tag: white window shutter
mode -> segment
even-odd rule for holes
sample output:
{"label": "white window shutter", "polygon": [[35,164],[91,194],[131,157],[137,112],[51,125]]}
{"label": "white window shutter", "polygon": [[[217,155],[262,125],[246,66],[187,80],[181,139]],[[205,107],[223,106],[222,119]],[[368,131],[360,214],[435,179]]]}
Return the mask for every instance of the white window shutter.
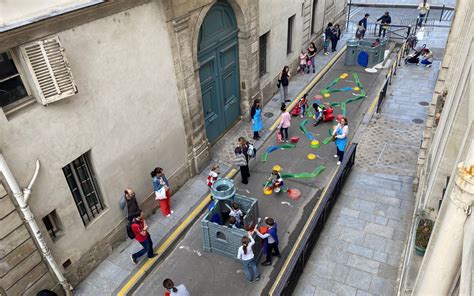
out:
{"label": "white window shutter", "polygon": [[21,51],[32,75],[34,81],[38,90],[39,101],[44,105],[54,102],[73,95],[77,92],[77,88],[74,82],[72,74],[63,49],[60,43],[59,37],[48,39],[34,42],[21,46]]}

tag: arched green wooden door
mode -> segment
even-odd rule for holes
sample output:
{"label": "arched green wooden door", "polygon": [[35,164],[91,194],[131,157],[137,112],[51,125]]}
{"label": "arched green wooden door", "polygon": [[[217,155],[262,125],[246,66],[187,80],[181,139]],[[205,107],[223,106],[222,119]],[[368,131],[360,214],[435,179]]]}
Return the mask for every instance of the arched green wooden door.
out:
{"label": "arched green wooden door", "polygon": [[238,30],[235,16],[231,7],[225,2],[219,1],[209,10],[204,20],[200,29],[198,47],[198,60],[200,64],[200,69],[199,71],[206,132],[208,140],[211,142],[215,141],[221,134],[239,118],[240,112],[239,74],[238,53]]}

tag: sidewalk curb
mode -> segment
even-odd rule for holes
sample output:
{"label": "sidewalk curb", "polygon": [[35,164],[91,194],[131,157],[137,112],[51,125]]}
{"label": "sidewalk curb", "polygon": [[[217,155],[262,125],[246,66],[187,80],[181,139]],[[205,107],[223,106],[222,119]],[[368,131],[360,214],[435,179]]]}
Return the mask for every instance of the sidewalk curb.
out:
{"label": "sidewalk curb", "polygon": [[[384,7],[391,8],[389,7],[396,8],[415,8],[415,10],[418,6],[418,4],[401,4],[381,3],[356,3],[352,2],[351,6],[358,7]],[[431,10],[432,9],[441,9],[444,7],[441,5],[430,5]],[[444,6],[445,11],[446,10],[455,10],[455,7],[449,6]]]}
{"label": "sidewalk curb", "polygon": [[[176,244],[190,228],[195,223],[205,210],[211,201],[210,194],[207,195],[200,199],[200,200],[196,207],[188,212],[165,236],[165,238],[160,241],[159,245],[154,248],[154,250],[158,255],[152,259],[148,259],[135,270],[114,292],[116,296],[129,295],[135,291],[139,284],[143,282],[148,274],[158,265],[158,263],[165,259],[168,254]],[[238,170],[232,167],[230,167],[225,177],[231,179],[237,174]]]}

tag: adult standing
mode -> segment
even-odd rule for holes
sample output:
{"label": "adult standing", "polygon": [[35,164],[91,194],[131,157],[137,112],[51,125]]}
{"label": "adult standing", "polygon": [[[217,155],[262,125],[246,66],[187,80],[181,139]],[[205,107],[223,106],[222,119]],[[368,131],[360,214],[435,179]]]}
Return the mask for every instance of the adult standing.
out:
{"label": "adult standing", "polygon": [[131,255],[131,259],[134,264],[137,264],[137,259],[146,254],[148,258],[152,258],[156,256],[153,249],[153,243],[150,235],[148,232],[148,226],[145,221],[143,212],[141,210],[139,215],[133,219],[132,226],[132,230],[135,236],[135,239],[142,245],[143,249]]}
{"label": "adult standing", "polygon": [[139,215],[140,211],[141,211],[138,204],[136,199],[135,192],[130,188],[126,188],[121,196],[119,203],[120,207],[122,210],[124,215],[129,221],[130,224],[134,218]]}
{"label": "adult standing", "polygon": [[239,137],[238,140],[238,145],[234,150],[236,158],[234,164],[240,167],[241,177],[241,182],[244,184],[248,184],[248,177],[250,177],[249,167],[248,164],[249,158],[248,154],[249,144],[245,138],[243,137]]}
{"label": "adult standing", "polygon": [[164,173],[163,169],[161,167],[157,167],[151,172],[151,176],[153,180],[153,185],[156,198],[159,202],[162,213],[165,217],[169,217],[174,211],[171,210],[170,203],[170,187],[169,182]]}
{"label": "adult standing", "polygon": [[367,29],[367,22],[369,16],[370,16],[367,12],[364,17],[364,18],[361,19],[358,24],[358,28],[356,34],[357,39],[363,39],[365,35],[365,33]]}
{"label": "adult standing", "polygon": [[190,294],[183,283],[177,286],[175,286],[174,282],[170,279],[166,279],[163,281],[163,285],[166,290],[165,296],[190,296]]}
{"label": "adult standing", "polygon": [[310,71],[311,66],[313,70],[313,73],[315,73],[315,61],[316,51],[316,47],[314,42],[310,42],[309,46],[307,50],[308,60],[308,65],[307,72],[309,75]]}
{"label": "adult standing", "polygon": [[419,4],[418,8],[417,8],[419,11],[419,20],[417,25],[422,28],[423,22],[430,9],[430,5],[427,2],[427,0],[423,0],[423,2]]}
{"label": "adult standing", "polygon": [[256,140],[260,139],[259,131],[263,128],[262,115],[262,109],[260,103],[260,99],[256,99],[253,104],[251,108],[250,114],[252,122],[253,132],[253,139]]}
{"label": "adult standing", "polygon": [[343,159],[344,155],[345,148],[347,144],[349,130],[348,129],[348,122],[346,117],[342,117],[340,121],[333,131],[333,138],[335,141],[336,148],[337,150],[337,154],[333,156],[338,159],[337,165],[340,165]]}
{"label": "adult standing", "polygon": [[385,37],[387,28],[388,28],[391,23],[391,16],[390,16],[388,11],[386,11],[381,17],[377,19],[377,23],[378,22],[380,21],[380,25],[378,37],[381,37],[382,33],[384,38]]}
{"label": "adult standing", "polygon": [[330,22],[325,29],[324,38],[323,49],[324,47],[324,55],[328,55],[329,54],[328,51],[329,44],[331,41],[333,37],[333,30],[332,25],[334,25]]}
{"label": "adult standing", "polygon": [[341,35],[340,25],[339,24],[335,24],[332,31],[332,36],[331,40],[332,46],[332,52],[335,52],[337,48],[337,44],[340,39]]}
{"label": "adult standing", "polygon": [[283,69],[280,73],[278,80],[278,84],[282,92],[282,96],[281,97],[283,102],[289,102],[291,101],[287,99],[288,95],[289,78],[290,79],[291,78],[291,74],[288,66],[286,64]]}
{"label": "adult standing", "polygon": [[240,260],[243,265],[244,274],[249,282],[252,283],[254,279],[257,281],[260,279],[260,274],[257,268],[255,258],[252,247],[255,243],[251,233],[249,233],[248,236],[244,236],[241,241],[241,245],[238,250],[237,258]]}

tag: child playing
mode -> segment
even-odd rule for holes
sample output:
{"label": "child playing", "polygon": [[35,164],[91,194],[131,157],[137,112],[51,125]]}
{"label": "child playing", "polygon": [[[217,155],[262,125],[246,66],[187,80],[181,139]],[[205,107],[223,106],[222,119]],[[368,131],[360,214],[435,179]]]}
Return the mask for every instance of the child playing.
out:
{"label": "child playing", "polygon": [[266,254],[266,260],[261,264],[265,266],[271,265],[272,261],[272,255],[280,258],[281,256],[278,248],[278,244],[277,225],[272,218],[265,218],[265,222],[269,227],[265,234],[261,234],[257,228],[254,229],[255,233],[261,238],[264,239],[264,251]]}
{"label": "child playing", "polygon": [[291,125],[291,117],[289,113],[287,112],[285,104],[283,103],[281,106],[281,113],[282,111],[280,122],[278,126],[278,127],[280,130],[282,141],[287,143],[288,141],[289,136],[288,135],[288,129]]}
{"label": "child playing", "polygon": [[237,224],[235,217],[230,217],[228,221],[229,221],[229,227],[232,228],[236,229],[240,228]]}
{"label": "child playing", "polygon": [[300,109],[300,114],[301,118],[303,118],[306,110],[308,108],[308,104],[307,97],[308,94],[304,94],[304,96],[300,99],[299,103]]}
{"label": "child playing", "polygon": [[276,170],[273,170],[272,173],[272,187],[273,191],[277,193],[280,192],[280,191],[284,184],[283,182],[283,178],[282,178],[280,173]]}
{"label": "child playing", "polygon": [[232,204],[232,208],[229,210],[231,210],[229,214],[230,217],[235,219],[235,224],[237,228],[240,228],[242,226],[242,222],[243,214],[239,207],[238,203],[234,202]]}
{"label": "child playing", "polygon": [[219,168],[219,164],[214,164],[211,169],[211,170],[208,175],[207,180],[207,185],[210,189],[212,186],[218,178],[219,173],[220,175]]}
{"label": "child playing", "polygon": [[306,52],[302,50],[299,56],[300,61],[299,66],[298,73],[301,72],[301,74],[304,74],[305,72],[308,56]]}

